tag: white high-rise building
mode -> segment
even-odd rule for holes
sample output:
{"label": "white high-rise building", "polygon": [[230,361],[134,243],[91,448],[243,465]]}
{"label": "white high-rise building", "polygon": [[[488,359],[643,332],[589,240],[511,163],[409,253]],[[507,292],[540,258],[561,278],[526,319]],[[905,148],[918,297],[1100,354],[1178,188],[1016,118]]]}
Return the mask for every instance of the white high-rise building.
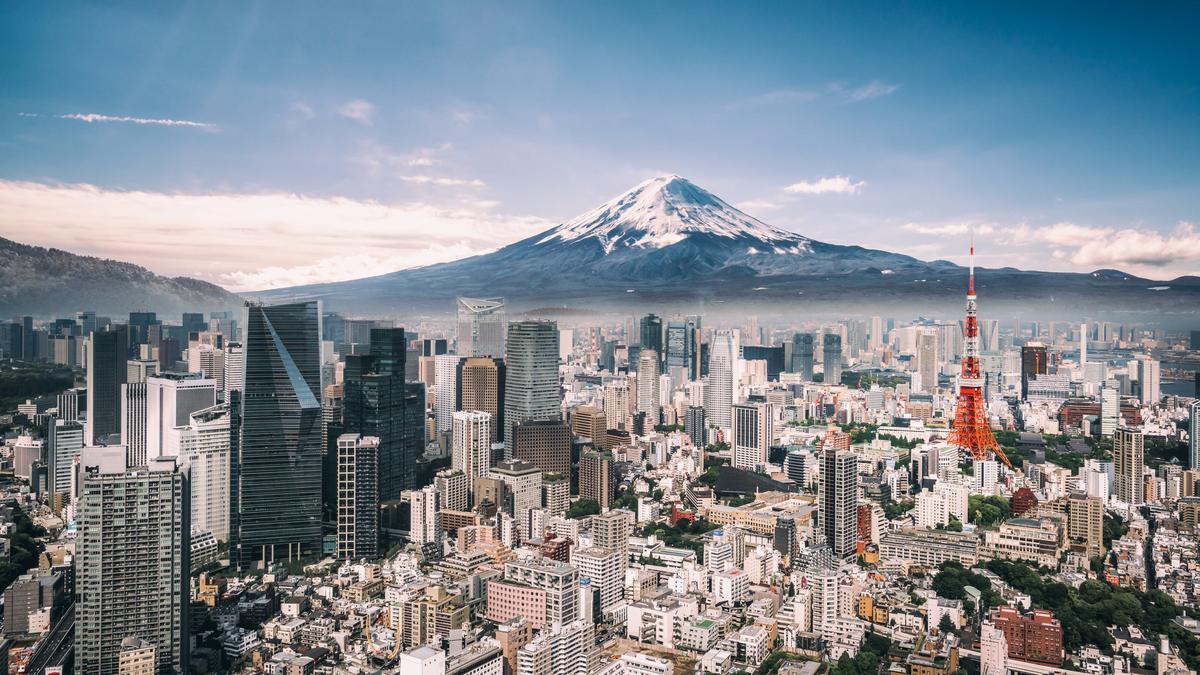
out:
{"label": "white high-rise building", "polygon": [[72,478],[75,467],[75,461],[83,448],[84,436],[84,429],[82,424],[76,421],[55,419],[49,427],[48,452],[48,482],[47,491],[50,495],[59,494],[70,495]]}
{"label": "white high-rise building", "polygon": [[599,671],[601,655],[595,644],[595,627],[590,621],[581,619],[563,625],[553,626],[543,631],[534,639],[520,648],[517,654],[518,666],[516,672],[522,675],[589,675]]}
{"label": "white high-rise building", "polygon": [[1146,406],[1157,403],[1161,397],[1161,363],[1149,356],[1139,355],[1131,364],[1136,372],[1136,378],[1138,382],[1141,403]]}
{"label": "white high-rise building", "polygon": [[718,330],[714,332],[710,346],[708,378],[705,388],[705,410],[707,422],[713,426],[724,429],[730,428],[732,424],[732,406],[737,398],[735,390],[739,376],[737,366],[740,349],[738,330]]}
{"label": "white high-rise building", "polygon": [[500,298],[482,299],[459,297],[457,301],[458,312],[457,337],[457,353],[465,357],[502,357],[505,353],[505,340],[507,325],[504,300]]}
{"label": "white high-rise building", "polygon": [[241,343],[227,343],[225,350],[225,372],[223,380],[223,400],[228,402],[230,392],[234,390],[241,391],[244,380],[244,352]]}
{"label": "white high-rise building", "polygon": [[196,374],[165,373],[146,378],[146,450],[148,459],[155,459],[162,456],[177,456],[179,451],[178,428],[188,426],[191,413],[213,407],[216,402],[216,381]]}
{"label": "white high-rise building", "polygon": [[1120,422],[1120,410],[1119,385],[1117,381],[1109,379],[1105,382],[1100,392],[1101,404],[1101,436],[1111,438]]}
{"label": "white high-rise building", "polygon": [[660,386],[658,353],[655,349],[643,348],[639,353],[637,368],[637,413],[645,413],[645,423],[649,431],[655,425],[659,424],[660,410]]}
{"label": "white high-rise building", "polygon": [[121,384],[120,390],[122,399],[121,434],[122,443],[126,446],[128,454],[126,462],[129,467],[145,466],[147,459],[147,386],[145,381]]}
{"label": "white high-rise building", "polygon": [[833,637],[836,633],[839,616],[838,605],[838,576],[835,570],[825,570],[815,574],[808,576],[808,586],[812,595],[812,630],[827,638]]}
{"label": "white high-rise building", "polygon": [[928,490],[924,490],[916,496],[916,525],[920,528],[934,528],[947,525],[950,519],[949,505],[946,496],[941,493]]}
{"label": "white high-rise building", "polygon": [[187,469],[191,485],[191,524],[192,528],[210,532],[219,541],[229,541],[230,513],[230,423],[229,410],[226,405],[218,405],[191,413],[188,425],[178,430],[179,459]]}
{"label": "white high-rise building", "polygon": [[491,428],[492,418],[490,414],[482,411],[459,411],[452,414],[452,468],[461,470],[473,484],[474,478],[487,476],[491,468]]}
{"label": "white high-rise building", "polygon": [[451,417],[455,411],[457,395],[457,368],[460,358],[457,354],[443,354],[435,356],[435,406],[434,411],[438,432],[451,431]]}
{"label": "white high-rise building", "polygon": [[1190,419],[1189,434],[1190,444],[1190,459],[1189,468],[1193,470],[1200,469],[1200,399],[1192,403],[1190,407]]}
{"label": "white high-rise building", "polygon": [[985,622],[981,625],[980,638],[980,675],[1007,675],[1008,646],[1004,632],[991,623]]}
{"label": "white high-rise building", "polygon": [[209,344],[198,344],[188,349],[188,372],[197,373],[216,382],[216,391],[224,393],[225,389],[224,381],[226,356],[224,350]]}
{"label": "white high-rise building", "polygon": [[402,492],[402,499],[410,504],[410,541],[419,544],[434,543],[440,540],[441,533],[440,508],[437,490],[433,484],[418,490],[411,490]]}
{"label": "white high-rise building", "polygon": [[985,495],[994,495],[999,473],[999,463],[994,460],[974,460],[973,465],[972,487],[979,493]]}
{"label": "white high-rise building", "polygon": [[883,319],[879,316],[871,316],[870,338],[869,347],[871,351],[877,351],[881,349],[883,345]]}
{"label": "white high-rise building", "polygon": [[603,406],[606,420],[611,428],[626,430],[630,407],[629,387],[628,379],[622,376],[605,378],[603,385]]}
{"label": "white high-rise building", "polygon": [[599,588],[602,611],[609,611],[623,601],[625,571],[628,565],[628,557],[618,549],[591,547],[573,550],[570,562],[578,568],[581,579],[589,579],[593,587]]}

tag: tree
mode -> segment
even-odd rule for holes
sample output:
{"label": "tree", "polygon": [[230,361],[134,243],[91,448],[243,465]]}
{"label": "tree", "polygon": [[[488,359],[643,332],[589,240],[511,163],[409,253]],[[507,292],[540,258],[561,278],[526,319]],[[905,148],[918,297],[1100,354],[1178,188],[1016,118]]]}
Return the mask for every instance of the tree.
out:
{"label": "tree", "polygon": [[597,501],[589,498],[581,498],[570,505],[566,514],[567,518],[572,519],[583,518],[590,515],[598,515],[601,511],[601,507]]}
{"label": "tree", "polygon": [[943,634],[948,634],[954,631],[956,627],[953,621],[948,614],[943,614],[939,622],[938,627],[939,632]]}

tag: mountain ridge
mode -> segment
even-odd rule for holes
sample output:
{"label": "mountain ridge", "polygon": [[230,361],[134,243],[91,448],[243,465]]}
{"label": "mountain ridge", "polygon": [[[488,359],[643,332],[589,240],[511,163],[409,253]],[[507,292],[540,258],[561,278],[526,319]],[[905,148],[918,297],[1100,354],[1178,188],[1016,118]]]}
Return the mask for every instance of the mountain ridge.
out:
{"label": "mountain ridge", "polygon": [[175,312],[232,309],[242,304],[239,297],[216,285],[195,278],[162,276],[136,264],[104,258],[76,254],[61,249],[24,244],[0,236],[0,315],[25,314],[48,318],[82,310],[94,310],[103,314],[121,315],[131,310],[146,309],[162,312]]}

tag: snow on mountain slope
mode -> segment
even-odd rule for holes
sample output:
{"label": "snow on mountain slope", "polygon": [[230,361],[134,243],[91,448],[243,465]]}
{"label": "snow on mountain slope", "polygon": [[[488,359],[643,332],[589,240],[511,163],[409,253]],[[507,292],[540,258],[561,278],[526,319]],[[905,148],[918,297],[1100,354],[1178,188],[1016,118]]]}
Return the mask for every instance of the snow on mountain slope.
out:
{"label": "snow on mountain slope", "polygon": [[702,188],[677,175],[663,175],[646,180],[625,193],[555,228],[538,240],[538,245],[556,241],[569,242],[592,238],[600,242],[606,254],[618,248],[658,249],[680,243],[694,233],[730,239],[753,240],[746,251],[770,250],[777,253],[802,253],[810,250],[810,241],[805,237],[773,227],[742,212]]}

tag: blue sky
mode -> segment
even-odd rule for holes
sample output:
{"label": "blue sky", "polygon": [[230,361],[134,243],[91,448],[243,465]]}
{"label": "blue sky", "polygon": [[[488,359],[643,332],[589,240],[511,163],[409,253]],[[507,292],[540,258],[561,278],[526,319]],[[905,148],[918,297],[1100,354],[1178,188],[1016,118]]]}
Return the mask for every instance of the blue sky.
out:
{"label": "blue sky", "polygon": [[[962,259],[968,225],[977,229],[983,264],[1077,270],[1116,267],[1160,279],[1200,270],[1200,98],[1200,9],[1193,5],[982,3],[829,4],[765,3],[353,3],[192,3],[3,3],[0,12],[0,236],[134,261],[163,273],[196,275],[238,289],[361,276],[487,250],[567,219],[660,172],[681,174],[769,223],[826,241],[891,249],[927,258]],[[221,241],[220,256],[198,248]]]}

